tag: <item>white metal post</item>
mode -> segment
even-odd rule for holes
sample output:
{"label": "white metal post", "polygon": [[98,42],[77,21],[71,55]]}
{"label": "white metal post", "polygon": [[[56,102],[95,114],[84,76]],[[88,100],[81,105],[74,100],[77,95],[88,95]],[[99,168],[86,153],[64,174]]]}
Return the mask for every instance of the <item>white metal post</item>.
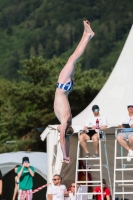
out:
{"label": "white metal post", "polygon": [[113,200],[115,200],[115,191],[116,193],[115,189],[116,190],[115,186],[116,188],[115,184],[116,176],[116,162],[117,148],[117,140],[115,138],[115,145],[114,158],[114,178],[113,191]]}
{"label": "white metal post", "polygon": [[100,163],[100,178],[101,192],[101,199],[103,200],[103,182],[102,179],[103,181],[102,172],[102,154],[101,145],[101,141],[99,138],[99,149]]}
{"label": "white metal post", "polygon": [[78,174],[78,168],[79,164],[78,160],[80,151],[80,145],[78,140],[77,152],[77,156],[76,165],[75,180],[75,186],[76,196],[77,194],[77,188]]}
{"label": "white metal post", "polygon": [[108,174],[109,182],[111,192],[111,196],[113,194],[112,187],[112,185],[110,175],[109,165],[107,153],[106,143],[104,141],[104,149],[105,155],[107,166],[106,166]]}
{"label": "white metal post", "polygon": [[[122,158],[121,161],[121,167],[124,168],[123,155],[123,148],[124,147],[120,146],[120,154]],[[124,177],[124,171],[122,169],[122,186],[123,184],[122,188],[122,192],[123,192],[122,196],[123,200],[124,200],[124,181],[123,183]]]}

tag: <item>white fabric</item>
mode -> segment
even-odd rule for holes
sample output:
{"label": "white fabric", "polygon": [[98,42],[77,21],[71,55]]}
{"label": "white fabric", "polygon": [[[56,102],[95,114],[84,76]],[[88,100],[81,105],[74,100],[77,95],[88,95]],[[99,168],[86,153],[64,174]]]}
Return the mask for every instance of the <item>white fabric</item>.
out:
{"label": "white fabric", "polygon": [[49,133],[50,133],[51,130],[54,129],[56,130],[59,125],[49,125],[43,132],[40,136],[42,141],[44,141]]}
{"label": "white fabric", "polygon": [[120,125],[125,124],[129,124],[131,126],[133,123],[133,116],[130,117],[129,115],[125,116],[121,119],[121,120],[119,124]]}
{"label": "white fabric", "polygon": [[50,184],[52,185],[48,186],[47,192],[47,196],[48,194],[52,194],[53,197],[52,200],[64,200],[65,198],[64,197],[64,193],[67,189],[65,185],[55,186],[54,184]]}
{"label": "white fabric", "polygon": [[54,175],[55,174],[60,174],[60,169],[61,171],[62,164],[61,162],[63,158],[59,140],[59,134],[58,130],[54,127],[49,126],[48,129],[50,130],[48,130],[50,134],[47,135],[47,170],[48,168],[47,181],[48,183],[51,182],[52,178]]}
{"label": "white fabric", "polygon": [[65,200],[76,200],[76,196],[74,196],[72,192],[69,192],[69,197],[65,197]]}
{"label": "white fabric", "polygon": [[122,51],[116,64],[110,76],[105,84],[101,90],[92,102],[80,113],[75,117],[73,118],[72,123],[74,126],[79,125],[84,126],[84,120],[93,115],[92,110],[92,106],[95,105],[99,105],[101,115],[107,117],[109,123],[108,127],[114,127],[118,125],[119,121],[121,118],[121,116],[126,115],[127,111],[126,110],[127,106],[130,101],[133,101],[133,25],[127,39]]}
{"label": "white fabric", "polygon": [[76,195],[75,197],[71,191],[69,194],[70,200],[76,200]]}
{"label": "white fabric", "polygon": [[85,126],[89,127],[96,126],[96,121],[98,118],[99,122],[99,127],[106,125],[107,126],[108,125],[107,120],[106,118],[102,116],[97,116],[99,117],[91,116],[93,117],[89,117],[86,121]]}

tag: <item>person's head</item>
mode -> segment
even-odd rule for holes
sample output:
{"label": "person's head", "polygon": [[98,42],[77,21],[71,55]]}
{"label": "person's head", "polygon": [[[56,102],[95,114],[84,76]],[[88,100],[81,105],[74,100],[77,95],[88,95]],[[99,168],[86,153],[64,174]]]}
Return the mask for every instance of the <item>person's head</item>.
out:
{"label": "person's head", "polygon": [[70,188],[72,193],[75,193],[75,182],[73,182],[72,181],[71,186]]}
{"label": "person's head", "polygon": [[57,174],[54,175],[52,180],[53,180],[54,185],[60,185],[62,180],[62,179],[61,175]]}
{"label": "person's head", "polygon": [[68,126],[65,132],[65,133],[67,136],[71,136],[74,132],[73,128],[70,126]]}
{"label": "person's head", "polygon": [[14,172],[17,173],[17,170],[19,165],[16,165],[14,168]]}
{"label": "person's head", "polygon": [[127,106],[127,108],[129,115],[133,115],[133,102],[129,102]]}
{"label": "person's head", "polygon": [[22,160],[22,164],[25,164],[25,168],[27,164],[28,167],[30,162],[28,157],[23,157]]}
{"label": "person's head", "polygon": [[92,111],[94,115],[95,116],[99,116],[99,110],[100,110],[98,105],[93,105],[92,107]]}
{"label": "person's head", "polygon": [[106,187],[106,180],[104,179],[102,180],[103,186],[103,188]]}

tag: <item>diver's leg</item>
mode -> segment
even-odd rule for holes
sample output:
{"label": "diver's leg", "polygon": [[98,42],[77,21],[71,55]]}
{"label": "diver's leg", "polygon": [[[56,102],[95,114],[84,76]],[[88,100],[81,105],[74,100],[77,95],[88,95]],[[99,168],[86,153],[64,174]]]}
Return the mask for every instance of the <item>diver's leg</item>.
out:
{"label": "diver's leg", "polygon": [[90,39],[94,36],[94,32],[92,30],[88,21],[87,20],[83,22],[84,24],[84,30],[82,38],[79,44],[74,52],[70,57],[68,60],[68,61],[62,70],[59,76],[58,81],[58,82],[63,83],[65,83],[71,80],[73,77],[74,76],[75,64],[77,60],[83,53]]}

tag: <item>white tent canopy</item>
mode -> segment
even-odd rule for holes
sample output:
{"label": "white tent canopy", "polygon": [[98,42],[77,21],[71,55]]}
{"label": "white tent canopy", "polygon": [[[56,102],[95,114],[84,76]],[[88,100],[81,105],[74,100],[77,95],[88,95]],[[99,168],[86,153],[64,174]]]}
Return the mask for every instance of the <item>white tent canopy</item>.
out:
{"label": "white tent canopy", "polygon": [[86,109],[85,109],[75,117],[73,118],[73,122],[71,123],[75,126],[79,124],[83,126],[85,125],[85,121],[88,117],[92,116],[92,106],[96,104],[99,105],[101,112],[100,110],[101,115],[107,117],[109,123],[109,127],[117,126],[121,120],[122,116],[127,114],[127,110],[126,110],[128,102],[133,102],[133,26],[132,26],[126,42],[121,53],[117,62],[110,76],[104,86],[95,98],[88,106]]}
{"label": "white tent canopy", "polygon": [[47,179],[47,154],[42,152],[29,152],[19,151],[21,152],[16,152],[6,153],[0,154],[0,168],[2,172],[2,175],[4,175],[14,168],[17,165],[21,165],[22,163],[22,158],[25,157],[29,157],[30,163],[35,169],[37,173],[41,175],[46,181]]}

